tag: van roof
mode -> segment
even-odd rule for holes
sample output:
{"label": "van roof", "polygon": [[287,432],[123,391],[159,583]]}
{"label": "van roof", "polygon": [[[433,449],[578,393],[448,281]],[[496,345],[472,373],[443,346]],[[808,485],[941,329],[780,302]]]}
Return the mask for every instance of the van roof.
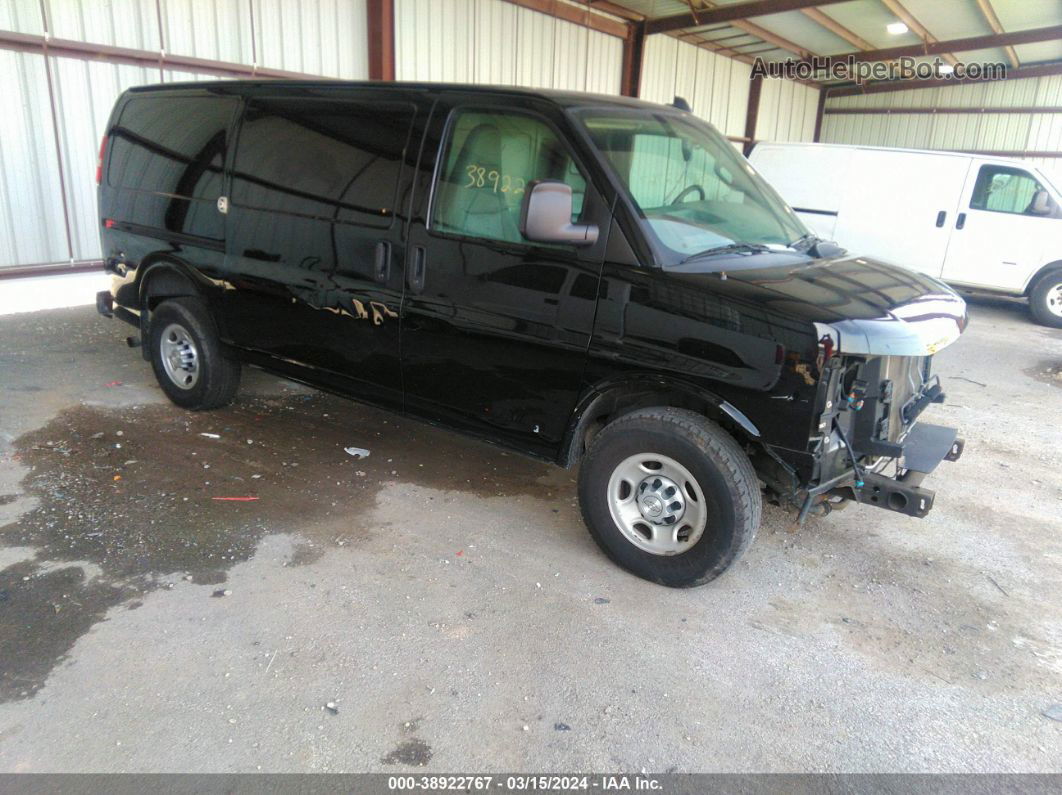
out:
{"label": "van roof", "polygon": [[763,141],[757,143],[755,148],[768,147],[796,148],[800,147],[836,150],[863,150],[967,158],[974,158],[985,161],[1012,164],[1020,164],[1024,168],[1029,168],[1031,164],[1021,159],[995,155],[989,155],[949,150],[934,150],[849,144],[814,143],[808,142],[781,142]]}
{"label": "van roof", "polygon": [[427,93],[440,93],[454,91],[478,93],[506,94],[539,98],[564,107],[611,106],[677,111],[674,106],[663,105],[629,97],[563,90],[531,88],[502,85],[419,82],[402,82],[322,80],[288,80],[264,79],[260,80],[224,80],[170,83],[139,86],[129,89],[130,93],[150,93],[192,89],[217,91],[221,93],[235,93],[243,95],[265,92],[346,87],[366,89],[404,89]]}

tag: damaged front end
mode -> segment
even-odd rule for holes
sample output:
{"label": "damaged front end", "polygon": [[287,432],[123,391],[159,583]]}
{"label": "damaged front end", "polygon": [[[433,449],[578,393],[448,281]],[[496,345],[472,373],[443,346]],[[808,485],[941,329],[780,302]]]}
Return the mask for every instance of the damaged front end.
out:
{"label": "damaged front end", "polygon": [[968,322],[964,301],[951,293],[928,296],[897,309],[886,318],[871,320],[848,320],[831,324],[818,323],[820,376],[817,411],[817,432],[812,441],[817,476],[802,495],[799,522],[813,512],[821,515],[850,500],[919,518],[926,516],[934,504],[934,491],[921,487],[924,480],[943,461],[956,461],[962,454],[964,443],[955,429],[918,421],[928,405],[945,401],[939,377],[932,374],[932,356],[958,339]]}

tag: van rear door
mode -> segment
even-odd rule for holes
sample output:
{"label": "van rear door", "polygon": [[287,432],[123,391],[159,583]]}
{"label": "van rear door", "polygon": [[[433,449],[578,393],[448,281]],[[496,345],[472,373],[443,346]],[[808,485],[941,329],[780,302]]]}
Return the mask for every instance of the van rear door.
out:
{"label": "van rear door", "polygon": [[[224,191],[224,168],[239,105],[238,98],[196,89],[131,90],[115,124],[108,131],[108,153],[99,191],[102,236],[103,258],[138,263],[164,252],[166,259],[184,262],[211,280],[221,275],[224,255],[225,217],[217,208]],[[130,295],[129,308],[140,309],[136,299]],[[213,292],[206,295],[213,304]]]}

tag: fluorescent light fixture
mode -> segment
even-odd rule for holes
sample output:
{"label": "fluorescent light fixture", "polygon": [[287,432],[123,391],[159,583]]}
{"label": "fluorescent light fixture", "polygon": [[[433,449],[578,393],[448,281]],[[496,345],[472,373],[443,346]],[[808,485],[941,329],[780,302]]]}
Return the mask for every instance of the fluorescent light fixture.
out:
{"label": "fluorescent light fixture", "polygon": [[893,35],[901,35],[908,32],[909,30],[908,26],[902,22],[895,22],[887,25],[886,28],[887,32]]}
{"label": "fluorescent light fixture", "polygon": [[938,70],[941,75],[945,75],[954,73],[954,68],[951,64],[945,63],[941,63],[938,68]]}

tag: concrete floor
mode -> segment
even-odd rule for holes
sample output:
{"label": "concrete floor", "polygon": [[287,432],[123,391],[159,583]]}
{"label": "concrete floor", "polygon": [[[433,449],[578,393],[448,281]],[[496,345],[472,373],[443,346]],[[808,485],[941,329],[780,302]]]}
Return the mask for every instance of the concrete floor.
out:
{"label": "concrete floor", "polygon": [[[515,770],[784,771],[1062,771],[1062,724],[1041,714],[1062,700],[1062,435],[1062,333],[1032,325],[1020,304],[974,303],[970,332],[937,358],[950,403],[930,408],[929,419],[959,426],[969,442],[962,461],[943,465],[927,484],[938,491],[937,508],[923,521],[855,506],[789,534],[789,516],[771,507],[751,552],[724,577],[704,588],[677,592],[648,584],[612,566],[593,544],[580,522],[570,473],[249,371],[236,406],[210,414],[188,414],[165,402],[146,363],[122,344],[128,328],[85,307],[0,317],[0,771],[403,771]],[[349,445],[371,449],[360,462],[342,452]],[[257,495],[258,502],[214,501],[211,497]]]}

